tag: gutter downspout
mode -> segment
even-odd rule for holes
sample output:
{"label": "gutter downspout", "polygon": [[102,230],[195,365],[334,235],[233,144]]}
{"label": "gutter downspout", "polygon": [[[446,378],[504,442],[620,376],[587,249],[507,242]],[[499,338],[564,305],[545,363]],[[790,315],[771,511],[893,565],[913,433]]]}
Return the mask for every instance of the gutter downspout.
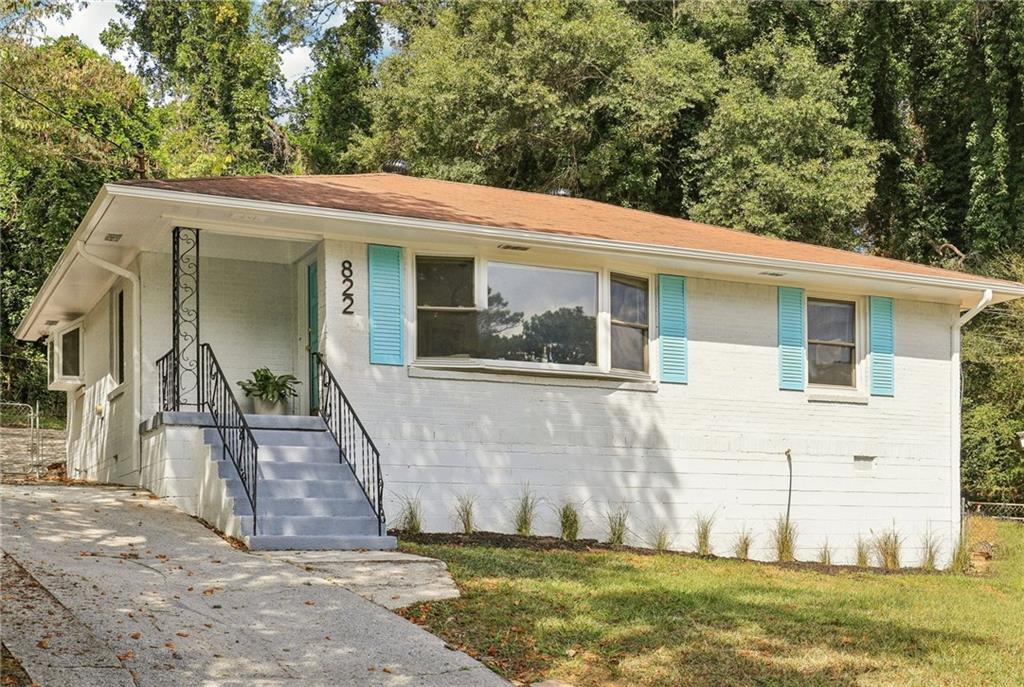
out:
{"label": "gutter downspout", "polygon": [[141,312],[141,292],[139,276],[132,271],[98,257],[88,252],[84,241],[78,240],[75,245],[75,252],[83,258],[97,266],[125,279],[132,284],[133,331],[133,393],[134,397],[132,426],[134,462],[137,467],[141,484],[142,467],[141,462],[142,457],[140,427],[142,416],[142,407]]}
{"label": "gutter downspout", "polygon": [[962,531],[961,494],[960,489],[962,384],[961,379],[961,328],[987,307],[993,299],[993,289],[985,289],[977,303],[957,318],[951,326],[951,429],[950,438],[951,450],[950,462],[951,504],[951,524],[952,536],[951,543],[954,547],[961,541]]}

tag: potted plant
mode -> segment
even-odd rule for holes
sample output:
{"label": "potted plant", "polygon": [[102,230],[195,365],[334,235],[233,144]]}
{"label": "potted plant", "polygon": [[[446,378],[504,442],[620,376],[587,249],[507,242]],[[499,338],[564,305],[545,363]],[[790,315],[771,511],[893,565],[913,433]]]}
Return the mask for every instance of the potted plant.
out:
{"label": "potted plant", "polygon": [[267,367],[262,367],[253,371],[250,379],[237,382],[247,396],[253,399],[254,412],[258,414],[268,414],[279,415],[286,414],[287,408],[286,402],[291,398],[297,396],[295,385],[302,383],[292,374],[276,375]]}

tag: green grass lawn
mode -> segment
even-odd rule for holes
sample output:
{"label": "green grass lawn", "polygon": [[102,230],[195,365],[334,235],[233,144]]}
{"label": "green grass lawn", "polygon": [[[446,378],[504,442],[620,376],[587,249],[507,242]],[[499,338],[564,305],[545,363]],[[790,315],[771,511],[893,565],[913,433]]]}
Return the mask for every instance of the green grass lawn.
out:
{"label": "green grass lawn", "polygon": [[405,544],[403,550],[445,560],[464,595],[457,600],[419,604],[403,614],[488,664],[504,676],[526,682],[555,677],[578,686],[615,685],[1024,685],[1024,526],[1000,522],[996,528],[999,555],[986,575],[829,573],[729,560],[710,560],[674,555],[643,555],[613,551],[580,552]]}

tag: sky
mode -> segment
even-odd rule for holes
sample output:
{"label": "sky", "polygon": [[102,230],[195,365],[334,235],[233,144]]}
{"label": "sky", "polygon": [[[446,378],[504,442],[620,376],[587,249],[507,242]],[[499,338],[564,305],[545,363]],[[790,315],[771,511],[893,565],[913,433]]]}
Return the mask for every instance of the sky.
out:
{"label": "sky", "polygon": [[[53,38],[69,35],[77,35],[85,44],[102,53],[108,53],[100,41],[100,34],[112,20],[119,18],[115,0],[94,0],[81,7],[76,6],[70,18],[51,17],[44,22],[46,35]],[[308,46],[301,46],[282,53],[282,71],[289,87],[300,77],[312,69],[311,50]],[[116,53],[112,56],[130,68],[134,67],[129,57],[123,53]],[[340,22],[340,16],[330,23]]]}

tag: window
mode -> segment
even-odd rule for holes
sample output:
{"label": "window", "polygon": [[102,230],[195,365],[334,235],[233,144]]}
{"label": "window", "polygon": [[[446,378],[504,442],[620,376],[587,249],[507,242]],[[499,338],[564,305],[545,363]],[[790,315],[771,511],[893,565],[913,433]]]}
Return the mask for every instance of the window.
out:
{"label": "window", "polygon": [[856,387],[856,307],[855,302],[807,298],[808,380],[810,384],[850,387]]}
{"label": "window", "polygon": [[597,366],[598,272],[490,262],[482,272],[486,288],[478,294],[476,281],[477,265],[473,258],[418,256],[416,260],[417,310],[417,357],[422,358],[460,358],[568,365]]}
{"label": "window", "polygon": [[65,377],[80,377],[80,347],[81,329],[77,327],[64,332],[61,336],[61,375]]}
{"label": "window", "polygon": [[73,390],[82,384],[82,368],[83,346],[81,320],[51,334],[47,343],[48,363],[48,388],[52,390]]}
{"label": "window", "polygon": [[644,279],[612,274],[610,279],[611,283],[611,368],[645,372],[648,368],[648,344],[649,336],[648,313],[648,282]]}
{"label": "window", "polygon": [[120,384],[125,381],[125,327],[124,290],[118,292],[114,298],[112,315],[113,323],[112,340],[111,344],[112,360],[111,370],[115,381]]}

